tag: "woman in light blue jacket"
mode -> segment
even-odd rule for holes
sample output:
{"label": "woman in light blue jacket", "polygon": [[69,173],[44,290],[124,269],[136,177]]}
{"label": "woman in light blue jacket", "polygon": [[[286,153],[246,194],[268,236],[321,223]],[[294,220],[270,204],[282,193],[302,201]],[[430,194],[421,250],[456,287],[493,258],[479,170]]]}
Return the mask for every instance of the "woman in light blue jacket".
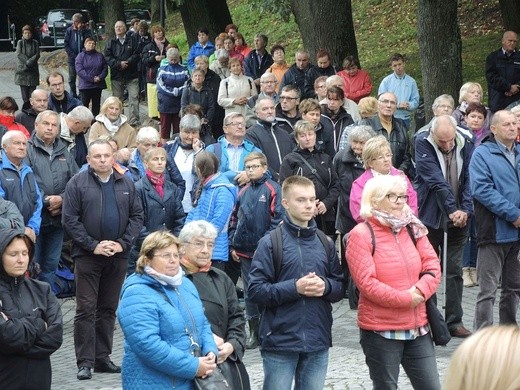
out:
{"label": "woman in light blue jacket", "polygon": [[123,389],[174,389],[193,390],[193,378],[211,374],[216,365],[216,359],[218,352],[209,323],[204,314],[203,306],[196,289],[190,280],[186,278],[180,266],[179,241],[175,236],[165,231],[157,231],[147,236],[142,245],[135,273],[125,280],[118,312],[118,318],[124,334],[125,342],[122,371]]}

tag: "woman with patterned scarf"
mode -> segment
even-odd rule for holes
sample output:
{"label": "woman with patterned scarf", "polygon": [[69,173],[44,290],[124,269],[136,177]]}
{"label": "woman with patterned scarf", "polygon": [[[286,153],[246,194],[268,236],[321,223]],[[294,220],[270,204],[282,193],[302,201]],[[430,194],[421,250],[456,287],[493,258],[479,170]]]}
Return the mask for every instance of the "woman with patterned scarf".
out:
{"label": "woman with patterned scarf", "polygon": [[352,277],[360,293],[358,315],[358,325],[360,329],[360,341],[375,389],[398,388],[399,365],[402,365],[414,388],[440,390],[440,385],[433,342],[426,312],[425,302],[435,293],[441,278],[440,262],[427,237],[428,230],[413,213],[407,203],[407,182],[402,176],[380,175],[368,180],[362,192],[361,215],[366,221],[353,228],[348,237],[346,256]]}

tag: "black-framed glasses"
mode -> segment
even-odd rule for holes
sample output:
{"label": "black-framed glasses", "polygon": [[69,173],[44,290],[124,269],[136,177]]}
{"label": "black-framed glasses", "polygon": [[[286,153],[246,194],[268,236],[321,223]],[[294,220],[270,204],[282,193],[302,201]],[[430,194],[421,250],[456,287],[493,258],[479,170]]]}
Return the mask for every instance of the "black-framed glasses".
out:
{"label": "black-framed glasses", "polygon": [[244,127],[245,127],[245,123],[241,122],[231,122],[226,125],[227,126]]}
{"label": "black-framed glasses", "polygon": [[399,195],[392,193],[390,193],[386,195],[386,196],[389,201],[393,203],[398,203],[399,200],[406,202],[408,201],[409,197],[408,195]]}
{"label": "black-framed glasses", "polygon": [[397,105],[397,102],[396,102],[392,100],[385,99],[383,100],[379,100],[379,103],[384,104]]}
{"label": "black-framed glasses", "polygon": [[295,100],[299,99],[297,97],[281,96],[278,98],[281,100]]}
{"label": "black-framed glasses", "polygon": [[246,172],[248,170],[255,170],[261,167],[263,165],[254,164],[256,165],[246,165],[245,168]]}

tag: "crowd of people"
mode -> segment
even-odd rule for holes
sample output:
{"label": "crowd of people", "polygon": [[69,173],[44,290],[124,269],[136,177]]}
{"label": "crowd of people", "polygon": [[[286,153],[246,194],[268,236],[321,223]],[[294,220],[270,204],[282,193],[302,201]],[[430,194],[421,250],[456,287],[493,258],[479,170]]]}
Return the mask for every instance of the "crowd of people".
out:
{"label": "crowd of people", "polygon": [[[12,370],[42,370],[41,388],[50,388],[50,356],[61,344],[61,314],[52,290],[65,241],[70,240],[76,287],[74,342],[79,380],[90,380],[93,372],[122,373],[124,388],[165,387],[187,388],[219,369],[236,388],[249,388],[248,372],[241,359],[247,349],[260,348],[264,363],[264,389],[323,388],[332,340],[332,304],[357,291],[360,341],[375,389],[396,388],[401,364],[415,388],[440,389],[440,383],[425,305],[445,275],[445,318],[451,336],[464,338],[492,323],[496,290],[501,282],[500,324],[515,324],[519,297],[520,201],[519,134],[520,126],[520,53],[516,51],[517,34],[504,32],[501,49],[489,55],[485,64],[491,107],[484,107],[482,86],[472,81],[461,86],[458,108],[450,95],[440,95],[433,104],[434,119],[421,128],[412,121],[420,100],[416,81],[406,73],[405,56],[396,53],[389,58],[392,72],[382,80],[377,91],[357,58],[348,54],[338,72],[327,49],[319,49],[312,65],[309,51],[298,49],[293,66],[286,63],[284,47],[275,43],[269,52],[267,35],[256,34],[251,49],[233,24],[211,42],[208,30],[202,26],[184,64],[178,46],[167,41],[164,28],[133,20],[129,32],[122,20],[115,23],[115,35],[100,54],[80,13],[76,14],[64,40],[69,64],[69,92],[62,73],[54,71],[47,76],[48,91],[37,86],[39,49],[26,27],[17,48],[19,66],[14,79],[22,90],[22,111],[12,97],[0,98],[0,247],[3,256],[0,271],[0,366],[14,354],[20,360]],[[473,330],[463,324],[462,289],[479,285]],[[122,368],[110,360],[116,313],[126,339]],[[160,116],[159,126],[142,126],[138,104],[145,96],[150,117]],[[29,304],[13,298],[16,291],[46,302],[37,313],[30,313]],[[109,68],[112,95],[101,102]],[[245,313],[240,309],[239,298],[244,293]],[[342,244],[339,259],[335,244],[338,238]]]}

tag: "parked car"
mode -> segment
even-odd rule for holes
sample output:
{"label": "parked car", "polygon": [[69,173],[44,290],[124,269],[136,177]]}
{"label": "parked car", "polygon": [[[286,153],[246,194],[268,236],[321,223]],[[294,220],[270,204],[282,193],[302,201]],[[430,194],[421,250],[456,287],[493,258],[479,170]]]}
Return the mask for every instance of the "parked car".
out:
{"label": "parked car", "polygon": [[130,23],[132,19],[136,18],[140,20],[145,20],[150,26],[151,22],[151,15],[149,11],[150,10],[142,9],[129,9],[124,11],[125,17],[125,21],[127,26],[130,27]]}
{"label": "parked car", "polygon": [[[64,47],[64,40],[66,29],[72,25],[72,16],[77,13],[81,13],[85,21],[88,22],[89,26],[96,26],[89,11],[78,9],[53,9],[48,12],[46,22],[42,24],[39,35],[40,43],[40,48],[45,49],[55,49]],[[96,28],[93,29],[93,34],[96,34]]]}

